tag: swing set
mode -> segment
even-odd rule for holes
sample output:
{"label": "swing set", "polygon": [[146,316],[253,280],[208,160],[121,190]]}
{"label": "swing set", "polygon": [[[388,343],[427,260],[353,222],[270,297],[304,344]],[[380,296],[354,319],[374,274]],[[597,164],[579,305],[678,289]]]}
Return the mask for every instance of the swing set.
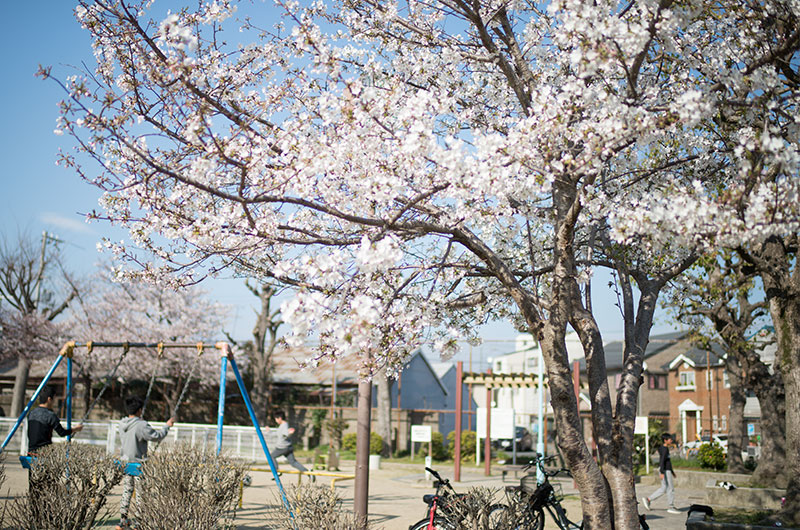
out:
{"label": "swing set", "polygon": [[[147,404],[161,359],[165,348],[197,348],[197,355],[181,392],[172,410],[172,417],[175,417],[191,381],[200,357],[208,347],[219,350],[221,359],[216,442],[216,453],[220,453],[222,445],[227,369],[230,364],[245,405],[275,481],[279,488],[284,506],[293,518],[293,514],[274,462],[266,443],[236,361],[228,343],[222,342],[207,344],[200,342],[195,344],[112,342],[94,342],[78,343],[70,340],[61,349],[57,358],[41,382],[0,447],[0,453],[4,450],[34,405],[61,362],[65,359],[67,367],[66,418],[67,429],[71,428],[72,423],[73,365],[73,354],[76,348],[86,348],[88,355],[96,347],[122,348],[122,353],[105,379],[103,386],[90,405],[79,423],[84,423],[95,406],[113,379],[118,369],[131,348],[155,348],[158,355],[156,365],[150,378],[142,412]],[[126,474],[137,475],[141,472],[139,463],[128,463],[125,470]],[[27,468],[31,466],[31,456],[20,455],[20,463]],[[68,435],[67,442],[71,441],[73,435]]]}

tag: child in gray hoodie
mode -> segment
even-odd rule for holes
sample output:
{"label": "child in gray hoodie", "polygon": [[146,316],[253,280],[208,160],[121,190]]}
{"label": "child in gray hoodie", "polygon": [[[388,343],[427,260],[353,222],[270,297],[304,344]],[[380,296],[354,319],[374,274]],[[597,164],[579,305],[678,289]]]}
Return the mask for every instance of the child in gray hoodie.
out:
{"label": "child in gray hoodie", "polygon": [[[168,418],[165,427],[158,431],[152,428],[149,423],[141,418],[144,403],[143,399],[137,396],[129,396],[125,402],[125,410],[128,416],[120,421],[118,428],[121,442],[121,460],[125,462],[145,462],[147,455],[148,441],[160,441],[166,437],[170,428],[174,423],[174,418]],[[138,477],[126,474],[123,478],[123,490],[120,505],[121,516],[119,525],[116,529],[121,529],[131,526],[128,517],[128,510],[130,502]]]}

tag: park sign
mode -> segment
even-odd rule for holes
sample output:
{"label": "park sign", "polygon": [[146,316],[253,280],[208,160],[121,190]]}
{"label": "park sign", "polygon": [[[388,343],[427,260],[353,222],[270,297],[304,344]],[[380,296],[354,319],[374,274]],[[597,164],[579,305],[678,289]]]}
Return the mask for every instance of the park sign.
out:
{"label": "park sign", "polygon": [[432,442],[432,431],[431,426],[425,425],[411,425],[411,442]]}

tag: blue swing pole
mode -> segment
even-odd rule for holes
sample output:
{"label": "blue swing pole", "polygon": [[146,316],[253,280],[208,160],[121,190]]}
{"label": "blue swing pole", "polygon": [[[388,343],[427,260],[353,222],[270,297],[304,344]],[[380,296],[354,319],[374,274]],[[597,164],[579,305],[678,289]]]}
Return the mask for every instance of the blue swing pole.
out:
{"label": "blue swing pole", "polygon": [[70,341],[63,346],[57,358],[48,372],[45,376],[33,395],[0,447],[0,452],[2,452],[10,441],[24,419],[28,414],[42,391],[49,381],[62,360],[66,357],[71,360],[74,346],[74,341]]}
{"label": "blue swing pole", "polygon": [[[66,405],[66,418],[67,430],[71,429],[72,423],[72,390],[73,360],[71,356],[67,358],[67,379],[66,386],[67,384]],[[67,436],[67,442],[71,441],[72,434]]]}
{"label": "blue swing pole", "polygon": [[258,437],[271,470],[275,481],[279,488],[283,502],[292,519],[294,519],[293,513],[284,489],[281,482],[273,459],[269,451],[251,402],[239,370],[232,353],[228,351],[228,357],[243,399]]}
{"label": "blue swing pole", "polygon": [[220,387],[218,405],[218,412],[217,431],[216,446],[217,454],[219,455],[222,447],[223,425],[225,404],[226,388],[227,362],[227,353],[225,348],[223,347],[221,357],[220,380]]}

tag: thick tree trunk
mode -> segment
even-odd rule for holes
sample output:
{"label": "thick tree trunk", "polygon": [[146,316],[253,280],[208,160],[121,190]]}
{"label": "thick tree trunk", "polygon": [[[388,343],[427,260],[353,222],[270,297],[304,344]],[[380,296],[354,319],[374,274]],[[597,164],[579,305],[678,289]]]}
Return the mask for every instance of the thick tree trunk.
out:
{"label": "thick tree trunk", "polygon": [[728,452],[727,456],[728,472],[735,473],[746,473],[746,469],[742,457],[742,452],[746,446],[746,430],[744,422],[744,411],[746,400],[746,396],[741,375],[741,368],[735,356],[729,355],[725,362],[730,384],[731,400],[729,426]]}
{"label": "thick tree trunk", "polygon": [[391,392],[392,380],[381,373],[376,379],[377,387],[377,433],[383,438],[383,447],[381,453],[382,457],[390,457],[392,449]]}
{"label": "thick tree trunk", "polygon": [[26,391],[27,383],[31,361],[23,357],[19,357],[13,390],[11,410],[10,417],[19,417],[26,404]]}
{"label": "thick tree trunk", "polygon": [[783,385],[778,381],[773,383],[773,378],[765,378],[753,388],[759,400],[761,412],[761,431],[762,435],[761,456],[752,479],[757,483],[772,487],[785,488],[788,481],[786,474],[785,429],[785,415],[786,411],[784,389]]}

